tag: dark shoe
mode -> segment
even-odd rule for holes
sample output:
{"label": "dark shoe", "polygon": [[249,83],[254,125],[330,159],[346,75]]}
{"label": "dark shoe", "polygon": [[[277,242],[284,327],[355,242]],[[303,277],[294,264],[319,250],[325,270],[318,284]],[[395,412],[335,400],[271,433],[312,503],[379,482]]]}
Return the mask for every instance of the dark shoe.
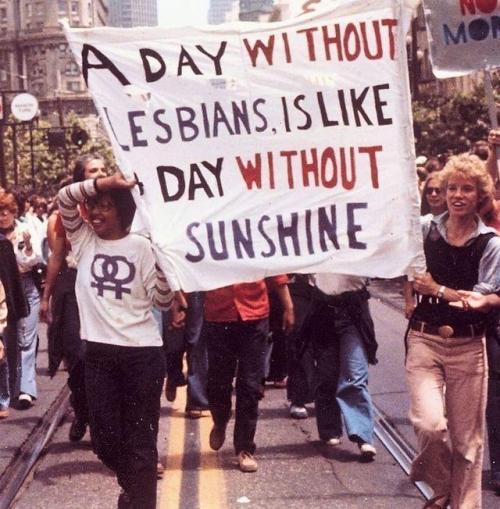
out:
{"label": "dark shoe", "polygon": [[132,509],[132,506],[130,497],[126,492],[122,490],[118,498],[118,500],[117,509]]}
{"label": "dark shoe", "polygon": [[165,393],[167,401],[172,402],[174,402],[176,398],[177,385],[172,381],[168,378],[167,379],[165,390]]}
{"label": "dark shoe", "polygon": [[87,424],[83,421],[75,417],[71,425],[69,432],[69,440],[72,442],[77,442],[81,440],[84,436],[87,428]]}
{"label": "dark shoe", "polygon": [[31,395],[23,393],[21,393],[18,398],[17,403],[17,409],[21,410],[25,410],[31,408],[33,405],[33,399]]}
{"label": "dark shoe", "polygon": [[252,473],[257,471],[258,467],[257,463],[255,459],[252,454],[246,451],[241,451],[238,455],[238,466],[241,472],[248,473]]}
{"label": "dark shoe", "polygon": [[226,426],[218,427],[214,425],[210,433],[209,440],[209,444],[211,449],[216,451],[220,449],[224,443],[225,439],[226,430]]}

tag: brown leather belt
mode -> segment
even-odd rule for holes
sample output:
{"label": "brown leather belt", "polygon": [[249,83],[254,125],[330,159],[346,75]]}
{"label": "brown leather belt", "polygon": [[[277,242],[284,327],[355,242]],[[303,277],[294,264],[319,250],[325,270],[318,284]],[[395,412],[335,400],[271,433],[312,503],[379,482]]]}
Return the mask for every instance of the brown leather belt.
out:
{"label": "brown leather belt", "polygon": [[417,320],[412,320],[410,323],[410,329],[423,333],[433,335],[438,335],[444,338],[461,338],[482,336],[485,331],[485,327],[484,323],[472,324],[457,326],[444,325],[440,326],[431,324]]}

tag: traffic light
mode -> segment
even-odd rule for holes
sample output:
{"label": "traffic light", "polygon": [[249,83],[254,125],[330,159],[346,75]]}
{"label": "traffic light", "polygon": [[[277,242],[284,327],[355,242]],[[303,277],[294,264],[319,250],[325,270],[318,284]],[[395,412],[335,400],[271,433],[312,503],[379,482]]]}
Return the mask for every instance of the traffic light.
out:
{"label": "traffic light", "polygon": [[75,127],[72,132],[71,136],[71,140],[74,144],[80,148],[88,142],[89,138],[87,131],[79,127]]}
{"label": "traffic light", "polygon": [[47,130],[47,138],[49,150],[54,150],[65,147],[65,129],[55,128]]}

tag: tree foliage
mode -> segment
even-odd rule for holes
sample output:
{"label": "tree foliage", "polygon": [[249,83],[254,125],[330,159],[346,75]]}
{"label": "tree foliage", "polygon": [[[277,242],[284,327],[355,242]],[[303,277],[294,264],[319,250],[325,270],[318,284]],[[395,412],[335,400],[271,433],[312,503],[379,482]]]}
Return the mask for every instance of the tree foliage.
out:
{"label": "tree foliage", "polygon": [[[8,186],[16,186],[47,196],[52,196],[57,192],[59,180],[63,177],[72,174],[74,160],[80,155],[90,152],[97,152],[105,158],[110,168],[114,167],[115,163],[110,144],[104,135],[94,138],[89,137],[87,143],[79,147],[70,139],[74,130],[79,129],[89,130],[85,127],[82,119],[78,118],[73,112],[66,116],[65,142],[65,146],[61,148],[51,149],[48,143],[48,129],[55,129],[48,123],[41,120],[32,125],[33,150],[31,150],[29,122],[21,123],[13,127],[9,126],[4,129],[4,142],[6,174]],[[15,120],[11,117],[8,122],[12,124]]]}
{"label": "tree foliage", "polygon": [[[483,85],[478,85],[471,94],[460,93],[450,96],[433,95],[429,94],[423,96],[413,103],[413,115],[416,150],[417,155],[436,156],[442,154],[455,154],[468,151],[472,143],[481,139],[486,139],[490,128],[488,112]],[[500,73],[493,76],[493,86],[496,102],[500,103]]]}

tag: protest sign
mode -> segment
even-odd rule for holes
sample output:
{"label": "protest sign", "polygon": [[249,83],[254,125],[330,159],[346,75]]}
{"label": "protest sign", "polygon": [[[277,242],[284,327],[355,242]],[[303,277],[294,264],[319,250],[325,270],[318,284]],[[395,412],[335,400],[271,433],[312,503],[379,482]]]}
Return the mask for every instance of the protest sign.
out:
{"label": "protest sign", "polygon": [[500,0],[424,0],[425,14],[430,47],[433,72],[437,78],[448,78],[468,74],[476,71],[495,68],[500,66]]}
{"label": "protest sign", "polygon": [[399,0],[339,0],[333,7],[279,23],[237,23],[204,28],[66,29],[66,35],[111,138],[118,161],[125,175],[136,175],[144,192],[137,202],[160,254],[160,261],[173,287],[188,291],[205,290],[286,272],[333,272],[385,277],[401,275],[421,249],[421,241],[405,44],[405,28],[409,22],[407,3]]}

